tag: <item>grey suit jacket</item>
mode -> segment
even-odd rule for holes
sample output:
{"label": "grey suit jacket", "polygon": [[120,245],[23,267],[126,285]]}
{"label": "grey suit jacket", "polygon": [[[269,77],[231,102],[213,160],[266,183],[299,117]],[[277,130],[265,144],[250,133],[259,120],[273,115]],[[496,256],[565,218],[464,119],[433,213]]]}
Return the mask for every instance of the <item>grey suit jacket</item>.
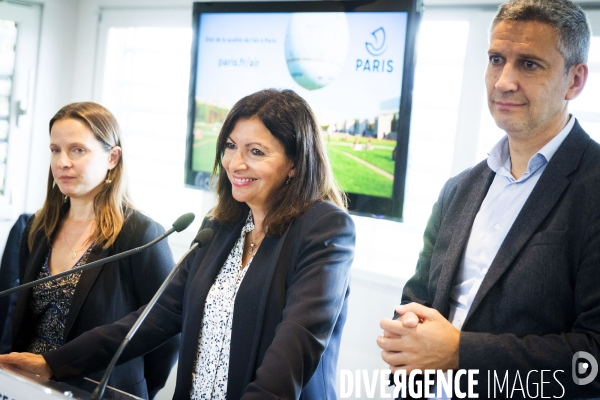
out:
{"label": "grey suit jacket", "polygon": [[[480,369],[478,386],[480,397],[488,397],[487,371],[494,371],[503,378],[508,370],[509,386],[513,386],[518,370],[524,386],[528,372],[538,370],[530,378],[529,393],[523,392],[526,397],[534,395],[532,381],[540,382],[540,370],[551,370],[544,375],[544,396],[587,397],[600,395],[599,379],[585,386],[576,385],[571,377],[573,353],[584,350],[600,361],[600,145],[592,140],[577,123],[552,158],[507,235],[491,265],[476,296],[462,328],[459,349],[459,369]],[[402,303],[417,302],[436,309],[448,318],[450,291],[469,237],[472,224],[494,177],[485,160],[474,167],[449,180],[434,207],[424,235],[424,247],[420,255],[415,274],[407,283],[403,292]],[[522,391],[515,391],[513,398],[521,397]]]}

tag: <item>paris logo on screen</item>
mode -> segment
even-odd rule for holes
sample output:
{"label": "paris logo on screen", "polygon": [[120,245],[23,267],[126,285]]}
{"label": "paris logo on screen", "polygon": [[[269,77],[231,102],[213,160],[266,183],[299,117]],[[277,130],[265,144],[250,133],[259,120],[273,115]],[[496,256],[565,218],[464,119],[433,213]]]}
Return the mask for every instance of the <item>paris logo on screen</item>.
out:
{"label": "paris logo on screen", "polygon": [[367,50],[372,56],[377,57],[381,55],[385,52],[386,48],[386,36],[384,28],[380,27],[371,33],[374,39],[370,42],[366,42],[365,45]]}
{"label": "paris logo on screen", "polygon": [[384,27],[380,27],[370,33],[369,39],[365,42],[365,46],[368,56],[361,58],[357,58],[355,65],[355,71],[359,72],[386,73],[390,73],[394,71],[393,60],[386,59],[384,55],[387,49],[386,34]]}

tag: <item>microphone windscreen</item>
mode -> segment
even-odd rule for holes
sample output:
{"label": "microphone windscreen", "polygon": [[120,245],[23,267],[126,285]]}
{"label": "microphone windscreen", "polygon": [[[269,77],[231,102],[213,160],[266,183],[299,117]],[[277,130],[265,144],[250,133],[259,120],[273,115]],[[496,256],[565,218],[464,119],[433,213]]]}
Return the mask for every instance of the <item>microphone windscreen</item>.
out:
{"label": "microphone windscreen", "polygon": [[195,242],[200,243],[198,247],[202,247],[208,244],[212,241],[213,237],[213,230],[209,228],[207,228],[198,232],[194,241]]}
{"label": "microphone windscreen", "polygon": [[176,232],[180,232],[186,229],[193,221],[195,219],[195,215],[192,213],[186,213],[178,218],[172,225],[174,229]]}

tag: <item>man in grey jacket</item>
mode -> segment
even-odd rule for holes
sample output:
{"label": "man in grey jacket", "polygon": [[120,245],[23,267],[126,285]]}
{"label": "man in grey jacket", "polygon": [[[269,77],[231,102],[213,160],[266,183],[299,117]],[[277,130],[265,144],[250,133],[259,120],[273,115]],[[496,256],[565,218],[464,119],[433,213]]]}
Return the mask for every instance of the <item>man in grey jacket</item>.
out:
{"label": "man in grey jacket", "polygon": [[[396,308],[396,319],[380,321],[385,333],[377,339],[383,358],[393,371],[404,371],[407,377],[413,370],[440,370],[458,372],[478,369],[477,384],[471,381],[471,389],[481,397],[546,397],[571,398],[600,396],[600,382],[594,378],[600,356],[600,146],[586,134],[568,110],[568,103],[582,92],[588,75],[587,58],[590,40],[590,30],[584,12],[569,0],[513,0],[501,6],[492,24],[488,54],[489,60],[485,76],[489,109],[496,123],[507,134],[491,151],[488,159],[451,179],[446,183],[434,208],[424,235],[424,244],[415,273],[404,288],[401,305]],[[412,392],[413,396],[435,397],[439,384],[427,384],[420,393]]]}

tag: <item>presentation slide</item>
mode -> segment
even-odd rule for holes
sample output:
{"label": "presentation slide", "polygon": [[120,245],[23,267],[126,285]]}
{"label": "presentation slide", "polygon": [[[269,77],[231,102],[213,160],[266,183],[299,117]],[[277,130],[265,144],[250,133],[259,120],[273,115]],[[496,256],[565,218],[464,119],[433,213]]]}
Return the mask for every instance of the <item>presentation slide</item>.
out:
{"label": "presentation slide", "polygon": [[226,115],[236,101],[245,96],[265,88],[291,89],[307,100],[317,117],[337,181],[346,192],[386,198],[392,198],[398,120],[402,117],[399,113],[407,24],[407,12],[391,12],[329,13],[207,13],[201,15],[198,33],[198,51],[196,81],[192,163],[192,170],[210,173],[214,163],[216,138]]}

